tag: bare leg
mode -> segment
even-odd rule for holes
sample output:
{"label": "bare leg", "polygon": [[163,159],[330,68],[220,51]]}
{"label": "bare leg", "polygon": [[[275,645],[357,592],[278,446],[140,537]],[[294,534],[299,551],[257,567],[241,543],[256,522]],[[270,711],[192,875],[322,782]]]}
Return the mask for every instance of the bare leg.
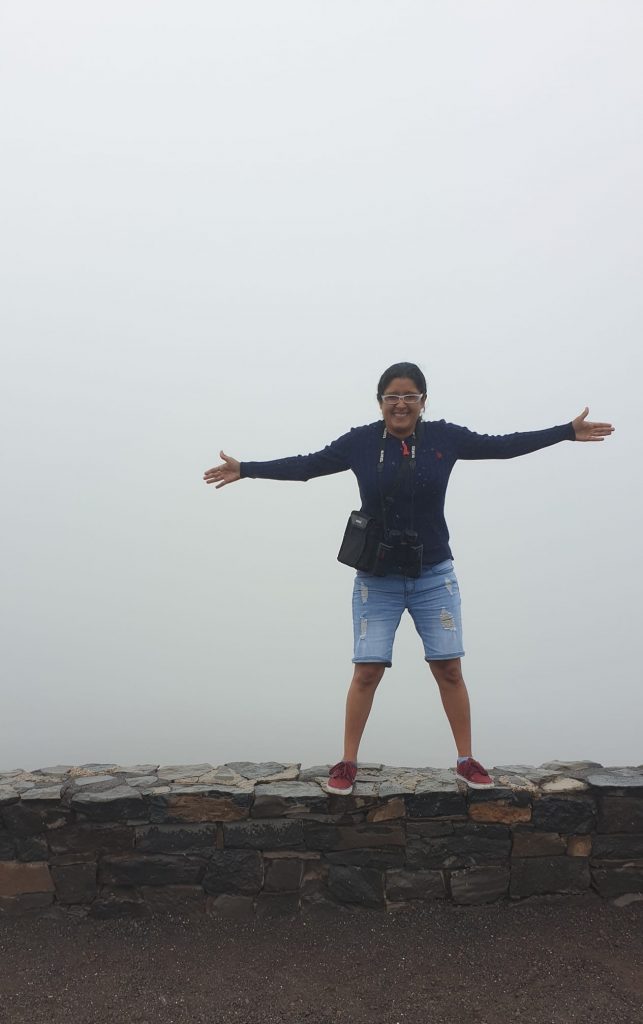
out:
{"label": "bare leg", "polygon": [[356,762],[359,746],[371,709],[376,688],[381,680],[386,666],[381,663],[362,663],[355,665],[354,672],[347,696],[346,705],[345,731],[343,760]]}
{"label": "bare leg", "polygon": [[435,660],[429,661],[429,667],[439,687],[441,699],[453,734],[459,756],[472,756],[471,743],[471,731],[470,708],[468,694],[461,670],[461,658],[443,660]]}

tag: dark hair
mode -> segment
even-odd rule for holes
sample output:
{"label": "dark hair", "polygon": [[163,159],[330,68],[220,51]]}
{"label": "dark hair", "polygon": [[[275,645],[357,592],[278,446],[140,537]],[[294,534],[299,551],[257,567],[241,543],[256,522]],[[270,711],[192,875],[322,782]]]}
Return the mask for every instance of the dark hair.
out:
{"label": "dark hair", "polygon": [[393,379],[398,378],[407,378],[412,380],[422,395],[426,395],[426,380],[423,373],[416,364],[408,362],[400,362],[390,366],[382,375],[378,383],[377,396],[378,402],[381,398],[384,390]]}

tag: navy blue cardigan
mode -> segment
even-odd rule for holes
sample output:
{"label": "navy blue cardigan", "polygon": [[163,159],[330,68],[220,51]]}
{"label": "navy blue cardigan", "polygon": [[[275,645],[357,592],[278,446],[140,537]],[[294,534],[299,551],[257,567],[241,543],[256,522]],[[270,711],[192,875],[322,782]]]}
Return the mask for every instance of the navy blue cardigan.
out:
{"label": "navy blue cardigan", "polygon": [[[482,435],[460,426],[441,420],[419,423],[414,479],[413,525],[423,546],[423,565],[431,565],[452,557],[444,511],[445,495],[451,471],[457,459],[506,459],[530,453],[565,440],[575,440],[572,422],[542,430],[501,435]],[[352,469],[357,478],[363,511],[379,518],[381,505],[377,470],[384,424],[380,421],[352,429],[318,452],[269,461],[241,463],[241,477],[303,481]],[[403,473],[386,520],[389,528],[402,530],[411,526],[411,474]],[[386,437],[382,485],[384,495],[394,488],[402,455],[402,441],[390,435]]]}

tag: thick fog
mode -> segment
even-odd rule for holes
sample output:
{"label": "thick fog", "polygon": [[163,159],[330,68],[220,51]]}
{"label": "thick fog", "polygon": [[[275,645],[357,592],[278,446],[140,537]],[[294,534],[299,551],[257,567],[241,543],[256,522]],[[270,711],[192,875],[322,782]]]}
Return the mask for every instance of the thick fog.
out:
{"label": "thick fog", "polygon": [[[419,362],[428,379],[428,414],[489,434],[567,423],[589,404],[591,419],[614,422],[616,433],[603,443],[566,443],[511,461],[460,462],[451,477],[446,514],[463,601],[464,672],[473,705],[474,753],[486,766],[584,757],[614,765],[643,762],[640,633],[642,621],[641,269],[643,253],[642,10],[638,2],[426,2],[422,0],[247,0],[243,3],[113,0],[108,4],[4,0],[0,30],[2,113],[2,617],[3,676],[0,695],[0,769],[94,762],[336,761],[341,755],[345,695],[352,671],[351,570],[335,560],[347,516],[359,499],[350,473],[299,483],[246,480],[216,491],[201,479],[223,451],[243,461],[316,451],[351,427],[379,419],[375,388],[382,370],[399,359]],[[365,734],[360,759],[407,765],[451,765],[456,750],[412,620],[405,616]]]}

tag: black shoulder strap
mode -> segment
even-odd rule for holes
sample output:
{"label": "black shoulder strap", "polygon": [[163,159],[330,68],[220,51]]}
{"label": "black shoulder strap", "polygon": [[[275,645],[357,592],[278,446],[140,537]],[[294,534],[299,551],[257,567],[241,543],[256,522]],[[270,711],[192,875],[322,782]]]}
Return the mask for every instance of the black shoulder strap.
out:
{"label": "black shoulder strap", "polygon": [[377,468],[379,493],[383,527],[386,535],[387,529],[387,522],[386,518],[387,510],[392,504],[396,493],[406,472],[411,474],[411,519],[410,528],[413,529],[416,456],[416,448],[419,435],[419,420],[411,437],[411,446],[409,455],[403,455],[393,484],[387,495],[383,494],[382,479],[384,464],[385,443],[388,433],[386,425],[383,431]]}

